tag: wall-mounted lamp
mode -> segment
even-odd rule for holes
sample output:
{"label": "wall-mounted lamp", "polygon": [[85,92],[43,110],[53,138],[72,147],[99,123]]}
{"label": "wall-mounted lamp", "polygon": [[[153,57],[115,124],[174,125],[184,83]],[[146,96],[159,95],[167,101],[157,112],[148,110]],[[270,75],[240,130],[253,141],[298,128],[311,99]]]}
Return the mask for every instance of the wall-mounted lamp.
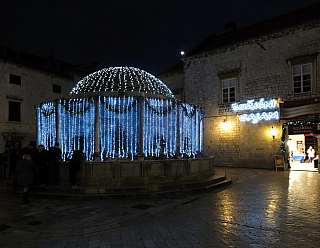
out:
{"label": "wall-mounted lamp", "polygon": [[272,126],[270,130],[269,129],[270,134],[273,138],[274,140],[275,138],[275,136],[277,133],[276,129]]}
{"label": "wall-mounted lamp", "polygon": [[226,120],[228,119],[224,119],[222,123],[221,124],[222,130],[229,131],[231,131],[232,127],[231,123]]}
{"label": "wall-mounted lamp", "polygon": [[226,119],[224,119],[221,125],[222,125],[222,129],[226,130],[227,128],[228,130],[228,125]]}

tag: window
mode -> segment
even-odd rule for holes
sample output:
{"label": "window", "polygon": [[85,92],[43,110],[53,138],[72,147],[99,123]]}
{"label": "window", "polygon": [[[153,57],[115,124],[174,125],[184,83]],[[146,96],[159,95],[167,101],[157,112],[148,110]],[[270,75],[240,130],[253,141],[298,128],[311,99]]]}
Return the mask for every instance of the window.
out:
{"label": "window", "polygon": [[293,86],[293,90],[294,94],[298,93],[311,92],[312,90],[312,64],[310,63],[306,64],[305,64],[294,66],[292,68],[292,74]]}
{"label": "window", "polygon": [[218,72],[219,82],[219,103],[226,104],[232,103],[238,101],[239,101],[239,71],[241,70],[236,68],[231,70]]}
{"label": "window", "polygon": [[286,60],[288,64],[288,71],[289,78],[288,91],[292,94],[305,94],[303,93],[311,94],[309,93],[317,90],[317,83],[315,79],[317,78],[316,71],[317,65],[317,61],[318,53],[314,53],[316,54],[303,55],[290,58]]}
{"label": "window", "polygon": [[17,75],[10,74],[9,77],[9,83],[17,85],[21,85],[21,76],[17,76]]}
{"label": "window", "polygon": [[230,79],[225,79],[221,81],[222,85],[222,103],[228,103],[235,102],[236,100],[236,78],[228,78]]}
{"label": "window", "polygon": [[9,105],[9,111],[8,120],[11,121],[20,122],[21,120],[21,114],[20,116],[21,110],[21,103],[16,101],[8,101]]}
{"label": "window", "polygon": [[53,84],[53,92],[56,93],[60,93],[61,95],[61,87],[62,86]]}

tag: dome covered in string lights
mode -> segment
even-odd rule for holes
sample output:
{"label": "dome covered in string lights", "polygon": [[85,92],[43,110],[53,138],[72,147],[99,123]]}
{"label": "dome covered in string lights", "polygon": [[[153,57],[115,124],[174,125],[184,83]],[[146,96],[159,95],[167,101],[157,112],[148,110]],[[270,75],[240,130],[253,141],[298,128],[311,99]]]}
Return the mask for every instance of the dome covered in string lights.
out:
{"label": "dome covered in string lights", "polygon": [[100,70],[88,75],[78,82],[76,86],[72,90],[70,93],[71,96],[76,95],[83,93],[96,92],[134,92],[145,93],[155,95],[160,95],[171,98],[175,98],[174,97],[170,89],[160,80],[151,74],[143,70],[132,67],[111,67]]}
{"label": "dome covered in string lights", "polygon": [[148,158],[161,157],[172,158],[181,156],[188,157],[194,157],[203,150],[203,113],[198,106],[184,103],[176,99],[168,87],[160,80],[145,71],[132,67],[111,67],[100,70],[89,75],[80,80],[72,90],[67,98],[62,98],[36,105],[37,119],[38,144],[42,144],[47,148],[53,146],[55,142],[59,143],[62,151],[62,160],[67,161],[71,158],[74,150],[83,150],[87,161],[105,161],[116,158],[135,160],[142,156]]}

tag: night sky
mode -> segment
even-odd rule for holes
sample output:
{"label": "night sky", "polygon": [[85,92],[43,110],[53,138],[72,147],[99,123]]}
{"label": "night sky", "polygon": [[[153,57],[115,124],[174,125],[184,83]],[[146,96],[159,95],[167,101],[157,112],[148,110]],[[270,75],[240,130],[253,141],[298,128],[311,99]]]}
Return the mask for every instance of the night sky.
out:
{"label": "night sky", "polygon": [[318,2],[319,0],[198,0],[102,0],[61,0],[54,1],[32,0],[16,0],[6,1],[2,0],[0,4],[0,45],[12,45],[17,49],[44,57],[49,56],[50,52],[56,52],[57,59],[77,65],[83,63],[90,66],[92,62],[99,62],[99,69],[112,66],[133,66],[147,71],[156,75],[179,62],[181,58],[181,50],[188,52],[212,33],[221,34],[225,32],[224,24],[235,21],[238,29]]}

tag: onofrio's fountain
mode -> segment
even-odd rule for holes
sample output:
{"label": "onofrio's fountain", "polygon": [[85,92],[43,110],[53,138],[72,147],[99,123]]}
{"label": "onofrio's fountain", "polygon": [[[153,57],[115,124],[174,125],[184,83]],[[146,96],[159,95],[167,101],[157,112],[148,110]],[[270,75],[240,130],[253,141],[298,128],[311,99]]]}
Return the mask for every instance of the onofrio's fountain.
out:
{"label": "onofrio's fountain", "polygon": [[127,182],[133,182],[168,181],[177,179],[182,180],[209,174],[213,174],[212,157],[200,157],[203,150],[203,114],[199,107],[176,100],[169,88],[162,82],[152,75],[142,70],[131,67],[112,67],[97,71],[80,80],[70,93],[69,98],[42,103],[36,106],[37,116],[38,144],[42,144],[47,148],[58,142],[62,151],[61,182],[67,182],[67,166],[74,150],[80,149],[84,152],[86,159],[81,168],[78,182],[85,185],[100,184],[123,184]]}

